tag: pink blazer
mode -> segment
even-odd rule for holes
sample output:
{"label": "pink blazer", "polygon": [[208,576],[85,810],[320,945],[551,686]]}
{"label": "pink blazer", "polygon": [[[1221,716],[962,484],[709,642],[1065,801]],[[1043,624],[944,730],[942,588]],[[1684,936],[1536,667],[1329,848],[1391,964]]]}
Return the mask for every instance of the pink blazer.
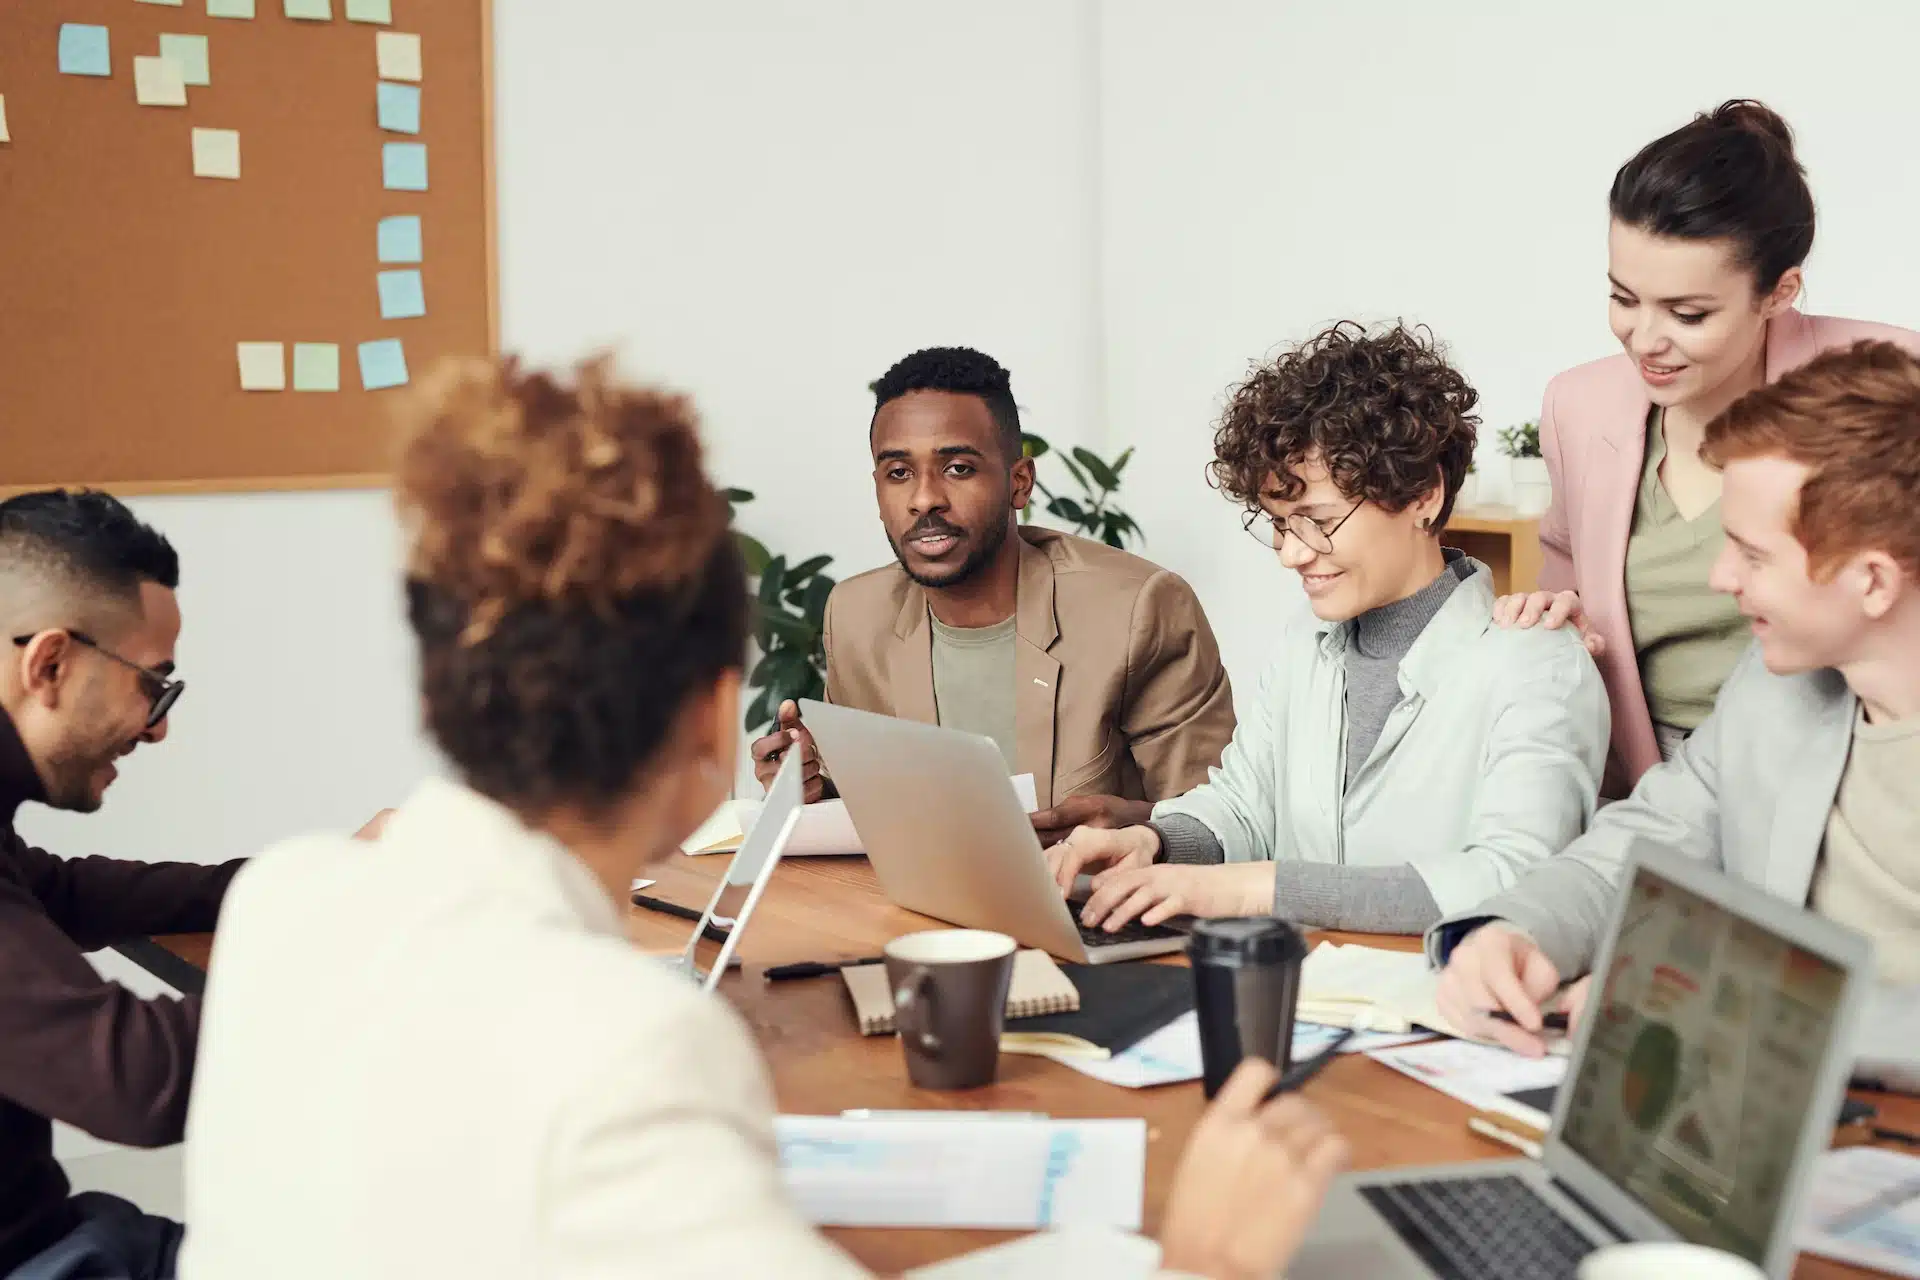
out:
{"label": "pink blazer", "polygon": [[[1660,756],[1639,673],[1626,605],[1624,575],[1627,546],[1645,454],[1645,429],[1651,403],[1631,359],[1623,353],[1566,370],[1549,382],[1539,420],[1541,443],[1552,486],[1552,502],[1540,522],[1542,590],[1577,590],[1592,628],[1605,637],[1605,651],[1598,660],[1612,706],[1612,739],[1603,796],[1623,797]],[[1920,354],[1920,333],[1882,324],[1807,315],[1790,309],[1769,323],[1765,375],[1769,382],[1810,360],[1817,352],[1870,338],[1892,341]]]}

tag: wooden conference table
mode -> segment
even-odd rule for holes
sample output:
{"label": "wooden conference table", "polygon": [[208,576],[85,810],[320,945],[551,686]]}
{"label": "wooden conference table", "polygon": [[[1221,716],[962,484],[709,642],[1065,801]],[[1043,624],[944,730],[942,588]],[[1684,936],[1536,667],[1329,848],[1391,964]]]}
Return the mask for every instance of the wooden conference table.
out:
{"label": "wooden conference table", "polygon": [[[974,1109],[1042,1112],[1061,1117],[1141,1116],[1148,1122],[1145,1229],[1155,1234],[1179,1154],[1205,1103],[1198,1082],[1137,1091],[1110,1086],[1042,1058],[1003,1054],[995,1085],[958,1094],[919,1090],[909,1085],[897,1040],[859,1035],[844,986],[836,976],[768,984],[757,972],[767,966],[805,960],[842,960],[875,954],[892,937],[943,923],[891,905],[880,892],[870,867],[862,857],[787,860],[777,869],[740,945],[744,970],[724,978],[720,988],[751,1024],[768,1062],[781,1111],[830,1115],[845,1109]],[[1512,1156],[1514,1152],[1467,1129],[1468,1106],[1356,1054],[1329,1067],[1308,1090],[1350,1142],[1353,1167],[1363,1169]],[[889,1275],[984,1246],[1019,1233],[952,1230],[834,1229],[828,1233],[870,1269]],[[728,858],[678,856],[646,872],[658,880],[646,893],[685,906],[703,908]],[[630,913],[630,935],[648,950],[679,950],[692,928],[685,920],[637,908]],[[1920,1100],[1860,1094],[1880,1108],[1882,1125],[1911,1132],[1920,1127]],[[167,950],[203,968],[211,951],[210,934],[160,939]],[[1821,1259],[1803,1258],[1794,1274],[1810,1278],[1871,1274]],[[1413,950],[1417,939],[1327,934],[1330,939]],[[718,948],[703,942],[706,963]]]}

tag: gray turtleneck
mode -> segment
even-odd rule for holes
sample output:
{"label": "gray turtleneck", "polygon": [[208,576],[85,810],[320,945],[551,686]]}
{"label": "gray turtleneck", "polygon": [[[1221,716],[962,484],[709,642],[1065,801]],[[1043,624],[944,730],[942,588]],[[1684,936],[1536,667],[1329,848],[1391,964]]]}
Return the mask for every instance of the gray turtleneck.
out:
{"label": "gray turtleneck", "polygon": [[[1345,656],[1346,778],[1350,782],[1369,758],[1391,713],[1403,699],[1398,672],[1407,653],[1461,581],[1473,573],[1474,564],[1458,551],[1448,551],[1446,566],[1434,581],[1410,596],[1358,615]],[[1275,914],[1308,927],[1384,933],[1420,933],[1437,922],[1442,914],[1420,874],[1410,865],[1383,867],[1280,860],[1275,863]],[[1160,837],[1165,862],[1214,865],[1224,861],[1224,849],[1210,827],[1188,815],[1170,814],[1152,823]]]}

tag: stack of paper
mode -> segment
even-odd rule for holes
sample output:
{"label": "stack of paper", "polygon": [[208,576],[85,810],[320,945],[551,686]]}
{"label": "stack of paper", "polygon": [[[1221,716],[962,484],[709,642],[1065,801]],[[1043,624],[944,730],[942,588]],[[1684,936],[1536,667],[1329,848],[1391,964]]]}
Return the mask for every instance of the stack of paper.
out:
{"label": "stack of paper", "polygon": [[[1066,1053],[1044,1055],[1103,1082],[1128,1088],[1143,1088],[1202,1079],[1203,1073],[1196,1013],[1189,1012],[1120,1053],[1104,1058]],[[1329,1046],[1338,1032],[1328,1027],[1296,1022],[1290,1055],[1295,1063],[1310,1057]],[[1343,1046],[1342,1053],[1357,1053],[1396,1046],[1427,1038],[1425,1033],[1403,1034],[1358,1034]]]}
{"label": "stack of paper", "polygon": [[[858,856],[866,852],[843,802],[835,798],[806,805],[782,856]],[[682,851],[690,855],[736,852],[757,819],[764,802],[758,799],[737,799],[726,802],[682,844]],[[1025,810],[1030,813],[1038,807],[1032,774],[1023,774],[1010,779]]]}
{"label": "stack of paper", "polygon": [[1872,1147],[1852,1147],[1823,1154],[1814,1174],[1799,1243],[1806,1251],[1899,1276],[1920,1277],[1920,1157]]}
{"label": "stack of paper", "polygon": [[780,1116],[775,1125],[781,1170],[787,1189],[809,1221],[822,1226],[938,1227],[1032,1229],[1061,1226],[1140,1228],[1143,1204],[1146,1125],[1141,1119],[1068,1120],[960,1112],[937,1116],[872,1117]]}
{"label": "stack of paper", "polygon": [[1435,1000],[1437,977],[1421,953],[1323,942],[1310,953],[1303,966],[1297,1019],[1340,1027],[1351,1026],[1356,1016],[1365,1011],[1374,1030],[1406,1032],[1419,1025],[1450,1035],[1459,1035],[1440,1015]]}

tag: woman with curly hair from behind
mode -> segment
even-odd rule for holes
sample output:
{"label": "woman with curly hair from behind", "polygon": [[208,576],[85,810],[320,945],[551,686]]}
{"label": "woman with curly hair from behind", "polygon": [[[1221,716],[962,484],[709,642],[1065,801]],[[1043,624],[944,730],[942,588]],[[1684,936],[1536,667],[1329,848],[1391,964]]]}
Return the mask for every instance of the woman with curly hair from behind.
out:
{"label": "woman with curly hair from behind", "polygon": [[1491,570],[1441,542],[1475,445],[1477,394],[1424,329],[1396,326],[1376,332],[1342,321],[1253,371],[1233,392],[1215,437],[1214,484],[1245,509],[1247,528],[1299,576],[1319,626],[1293,626],[1282,636],[1223,758],[1206,784],[1155,807],[1151,823],[1110,832],[1081,827],[1048,855],[1063,889],[1080,873],[1098,872],[1082,918],[1091,924],[1159,923],[1175,915],[1228,916],[1271,912],[1308,927],[1414,934],[1504,888],[1580,834],[1593,813],[1608,743],[1609,713],[1598,669],[1572,634],[1494,628]]}

